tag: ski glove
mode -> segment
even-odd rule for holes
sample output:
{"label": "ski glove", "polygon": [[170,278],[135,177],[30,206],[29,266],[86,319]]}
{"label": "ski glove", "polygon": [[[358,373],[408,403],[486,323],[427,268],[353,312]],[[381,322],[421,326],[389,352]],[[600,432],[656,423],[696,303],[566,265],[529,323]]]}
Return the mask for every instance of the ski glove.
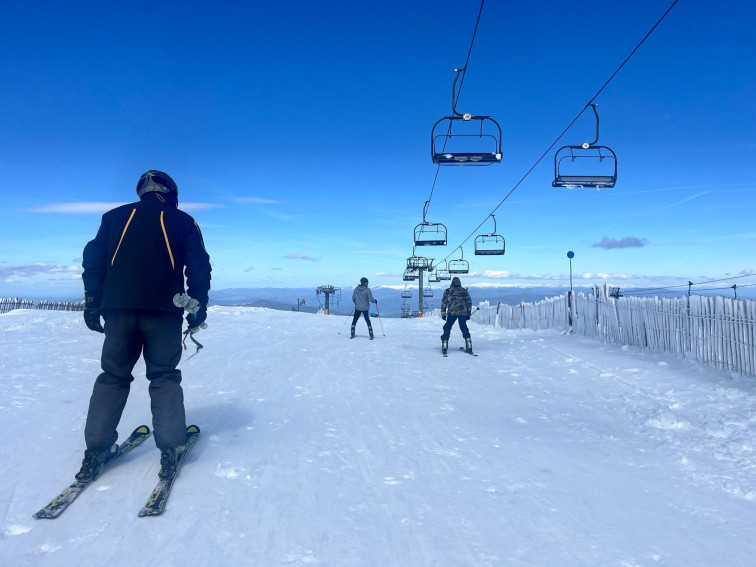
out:
{"label": "ski glove", "polygon": [[100,318],[102,313],[100,308],[101,298],[100,296],[93,294],[85,293],[85,306],[83,315],[86,325],[90,330],[101,333],[105,333]]}
{"label": "ski glove", "polygon": [[189,326],[190,330],[199,327],[204,323],[207,317],[207,306],[200,306],[196,313],[191,313],[187,314],[186,319]]}

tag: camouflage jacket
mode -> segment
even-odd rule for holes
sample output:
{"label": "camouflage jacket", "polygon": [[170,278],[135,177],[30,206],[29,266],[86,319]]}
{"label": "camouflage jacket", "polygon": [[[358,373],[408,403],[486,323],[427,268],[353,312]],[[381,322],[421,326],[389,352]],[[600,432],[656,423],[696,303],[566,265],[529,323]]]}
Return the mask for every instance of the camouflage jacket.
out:
{"label": "camouflage jacket", "polygon": [[468,291],[459,284],[453,282],[451,286],[444,291],[441,307],[442,315],[455,316],[463,316],[470,317],[472,310],[472,301]]}

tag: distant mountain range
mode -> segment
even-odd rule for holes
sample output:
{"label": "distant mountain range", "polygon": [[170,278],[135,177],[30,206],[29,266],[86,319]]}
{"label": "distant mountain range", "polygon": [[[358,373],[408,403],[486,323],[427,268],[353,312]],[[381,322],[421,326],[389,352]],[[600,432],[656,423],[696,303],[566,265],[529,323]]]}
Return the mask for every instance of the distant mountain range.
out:
{"label": "distant mountain range", "polygon": [[[210,305],[244,305],[284,310],[297,310],[298,299],[300,303],[298,310],[306,312],[316,312],[325,306],[325,294],[316,294],[314,288],[239,288],[210,291]],[[481,287],[468,287],[474,305],[485,300],[495,304],[499,302],[514,305],[524,302],[536,302],[548,297],[563,295],[569,288],[561,287]],[[402,290],[377,286],[371,288],[382,317],[400,317],[402,313],[402,304],[406,303],[412,313],[419,310],[418,287],[409,288],[412,298],[402,298]],[[353,306],[351,299],[353,288],[342,288],[339,295],[329,297],[329,313],[339,315],[347,315],[352,312]],[[440,308],[444,287],[432,287],[433,297],[424,297],[425,310]],[[591,287],[581,287],[574,290],[590,293]],[[376,312],[375,307],[371,306],[371,312]]]}
{"label": "distant mountain range", "polygon": [[[314,288],[238,288],[236,289],[210,290],[210,305],[245,305],[283,310],[298,310],[313,313],[325,307],[325,295],[316,293]],[[570,288],[566,286],[541,286],[525,287],[511,286],[507,287],[471,285],[467,288],[475,305],[483,301],[513,305],[536,302],[546,298],[564,295]],[[412,294],[411,298],[402,298],[402,289],[377,286],[371,288],[374,296],[378,301],[378,308],[382,317],[400,317],[402,313],[402,305],[406,303],[413,314],[419,310],[418,291],[417,286],[407,288]],[[344,287],[336,296],[329,296],[329,313],[337,315],[349,315],[353,309],[351,298],[353,288]],[[443,291],[447,286],[439,287],[432,287],[433,297],[424,297],[425,310],[440,308]],[[688,288],[684,286],[673,290],[661,288],[660,296],[666,298],[685,295]],[[756,287],[746,287],[737,289],[739,299],[756,299]],[[714,289],[705,290],[704,295],[722,295],[732,298],[734,291],[727,286],[718,290]],[[575,292],[592,293],[593,286],[579,286],[573,288]],[[628,287],[625,295],[656,296],[653,291],[643,294],[633,293],[633,289]],[[371,305],[371,312],[376,313],[375,307]]]}
{"label": "distant mountain range", "polygon": [[[295,310],[312,313],[325,308],[325,294],[316,294],[315,287],[301,288],[233,288],[210,291],[210,305],[230,306],[234,305],[260,307],[286,311]],[[513,305],[537,302],[546,298],[564,295],[569,290],[569,286],[494,286],[482,284],[467,286],[475,305],[483,301]],[[401,317],[403,303],[411,313],[415,314],[420,309],[417,285],[405,289],[379,286],[370,288],[379,303],[380,314],[385,317]],[[344,287],[335,295],[329,296],[329,310],[331,314],[348,315],[354,310],[351,298],[353,287]],[[663,298],[687,295],[687,286],[677,286],[673,288],[645,288],[644,292],[634,291],[633,287],[619,288],[624,296],[634,295],[650,297],[657,295]],[[436,285],[432,289],[433,296],[424,298],[424,310],[439,308],[445,286]],[[703,289],[698,293],[703,295],[733,297],[736,290],[729,287]],[[737,287],[737,298],[742,299],[756,300],[756,285]],[[52,301],[81,301],[81,297],[26,297],[25,299],[42,299]],[[573,287],[575,292],[592,293],[592,286]],[[402,298],[403,291],[411,293],[411,298]],[[371,312],[378,312],[371,305]]]}

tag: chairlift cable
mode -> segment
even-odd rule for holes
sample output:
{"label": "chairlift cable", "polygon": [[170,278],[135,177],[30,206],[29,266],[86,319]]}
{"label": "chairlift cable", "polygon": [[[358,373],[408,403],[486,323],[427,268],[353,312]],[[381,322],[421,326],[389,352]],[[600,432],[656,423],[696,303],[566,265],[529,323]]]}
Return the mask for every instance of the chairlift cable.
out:
{"label": "chairlift cable", "polygon": [[[669,7],[619,66],[605,82],[568,125],[519,180],[498,204],[472,232],[460,243],[459,248],[466,243],[485,223],[490,215],[496,212],[511,195],[543,160],[557,144],[566,133],[592,104],[595,100],[616,76],[638,50],[645,42],[680,0],[674,0]],[[450,254],[441,261],[447,260],[451,255]]]}
{"label": "chairlift cable", "polygon": [[[455,108],[461,94],[462,87],[471,56],[471,55],[480,21],[485,0],[481,0],[481,3],[467,56],[465,61],[465,65],[462,69],[462,75],[459,86],[453,94],[453,108]],[[437,167],[430,193],[424,209],[424,222],[425,220],[425,215],[430,204],[437,181],[441,165],[437,163]],[[450,122],[443,148],[445,148],[452,128],[452,123]]]}
{"label": "chairlift cable", "polygon": [[[642,293],[666,290],[671,290],[682,287],[687,287],[690,285],[703,285],[725,281],[729,281],[743,278],[756,276],[756,274],[744,274],[742,275],[704,281],[696,283],[692,282],[682,284],[652,288],[644,288],[630,289],[622,293],[626,295]],[[742,284],[741,287],[752,286],[756,284]]]}

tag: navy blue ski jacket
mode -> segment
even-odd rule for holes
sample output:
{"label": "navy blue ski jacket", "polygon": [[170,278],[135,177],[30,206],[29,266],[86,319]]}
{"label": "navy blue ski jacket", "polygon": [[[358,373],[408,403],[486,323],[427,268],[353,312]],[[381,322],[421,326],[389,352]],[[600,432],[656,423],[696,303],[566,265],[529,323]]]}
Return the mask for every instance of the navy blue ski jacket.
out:
{"label": "navy blue ski jacket", "polygon": [[[83,279],[86,294],[101,298],[100,309],[139,309],[178,312],[184,311],[173,304],[173,295],[185,292],[207,307],[211,275],[210,259],[205,247],[200,229],[195,220],[160,193],[150,192],[144,195],[140,201],[115,208],[104,214],[96,237],[87,244],[83,253]],[[185,275],[187,288],[183,288]]]}

